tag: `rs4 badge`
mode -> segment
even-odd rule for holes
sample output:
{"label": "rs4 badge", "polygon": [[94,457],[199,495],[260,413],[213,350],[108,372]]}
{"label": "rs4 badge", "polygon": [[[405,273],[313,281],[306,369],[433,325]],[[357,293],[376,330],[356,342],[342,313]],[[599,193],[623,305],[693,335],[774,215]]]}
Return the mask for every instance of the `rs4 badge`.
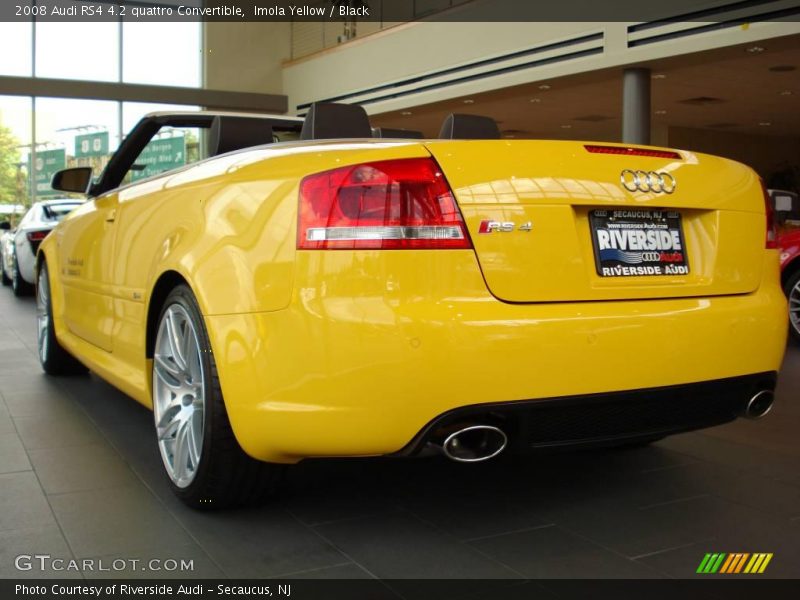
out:
{"label": "rs4 badge", "polygon": [[526,232],[530,232],[532,229],[532,223],[530,220],[517,227],[515,222],[505,222],[490,220],[483,220],[480,222],[479,233],[482,234],[488,234],[498,232],[508,233],[516,230]]}

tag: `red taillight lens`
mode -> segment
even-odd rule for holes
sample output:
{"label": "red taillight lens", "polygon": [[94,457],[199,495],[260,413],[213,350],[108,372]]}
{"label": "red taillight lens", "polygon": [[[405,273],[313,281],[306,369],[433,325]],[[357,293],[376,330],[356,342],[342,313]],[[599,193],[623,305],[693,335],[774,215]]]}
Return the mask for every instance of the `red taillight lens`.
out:
{"label": "red taillight lens", "polygon": [[49,233],[49,229],[44,231],[33,231],[26,234],[29,241],[32,242],[41,242]]}
{"label": "red taillight lens", "polygon": [[765,247],[768,249],[774,249],[778,247],[777,240],[777,231],[774,212],[774,208],[769,193],[763,180],[760,180],[765,203],[766,223],[766,240]]}
{"label": "red taillight lens", "polygon": [[300,182],[297,248],[302,249],[456,249],[472,248],[464,223],[449,186],[435,161],[429,158],[391,160],[354,165],[308,176]]}
{"label": "red taillight lens", "polygon": [[585,149],[591,153],[608,154],[632,156],[640,156],[661,158],[682,159],[681,155],[673,151],[657,150],[645,148],[629,147],[594,145],[584,145]]}

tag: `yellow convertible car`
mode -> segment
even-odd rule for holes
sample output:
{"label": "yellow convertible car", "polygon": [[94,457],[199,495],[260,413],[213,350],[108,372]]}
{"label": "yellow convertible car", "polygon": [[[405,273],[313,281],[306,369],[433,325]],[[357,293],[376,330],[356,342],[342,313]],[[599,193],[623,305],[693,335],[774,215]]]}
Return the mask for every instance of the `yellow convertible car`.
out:
{"label": "yellow convertible car", "polygon": [[436,451],[462,463],[484,460],[509,449],[640,443],[769,411],[787,336],[787,305],[781,289],[772,217],[759,176],[743,164],[690,151],[571,141],[500,140],[494,121],[471,115],[450,115],[438,139],[375,138],[363,108],[319,103],[303,119],[211,113],[151,114],[138,124],[97,179],[86,169],[69,169],[54,176],[53,187],[90,196],[42,242],[37,259],[38,341],[43,370],[52,375],[91,371],[155,411],[154,437],[175,493],[191,506],[212,508],[257,500],[274,489],[284,465],[310,457],[413,456]]}

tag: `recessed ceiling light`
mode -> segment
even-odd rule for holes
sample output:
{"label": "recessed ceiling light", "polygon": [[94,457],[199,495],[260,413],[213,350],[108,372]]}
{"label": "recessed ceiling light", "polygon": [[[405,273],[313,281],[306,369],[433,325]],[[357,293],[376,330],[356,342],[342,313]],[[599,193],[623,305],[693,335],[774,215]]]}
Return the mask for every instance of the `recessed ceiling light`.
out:
{"label": "recessed ceiling light", "polygon": [[784,90],[780,92],[781,97],[782,96],[789,96],[793,95],[793,92],[790,90]]}
{"label": "recessed ceiling light", "polygon": [[465,99],[461,102],[463,102],[463,104],[469,104],[467,105],[474,104],[475,101],[472,99]]}
{"label": "recessed ceiling light", "polygon": [[408,116],[412,115],[412,111],[402,111],[401,114],[403,116]]}
{"label": "recessed ceiling light", "polygon": [[542,84],[538,86],[538,89],[544,91],[552,89],[551,88],[551,86],[547,84]]}
{"label": "recessed ceiling light", "polygon": [[534,103],[541,103],[541,98],[536,97],[529,99],[529,102]]}
{"label": "recessed ceiling light", "polygon": [[662,109],[660,109],[654,111],[656,115],[663,115],[667,114],[667,111]]}
{"label": "recessed ceiling light", "polygon": [[562,124],[560,127],[563,129],[571,129],[572,127],[572,125],[570,124]]}
{"label": "recessed ceiling light", "polygon": [[769,121],[762,121],[758,123],[759,126],[768,127],[766,126],[770,126],[773,124]]}
{"label": "recessed ceiling light", "polygon": [[660,80],[668,78],[667,77],[667,75],[662,73],[657,73],[652,75],[652,79]]}
{"label": "recessed ceiling light", "polygon": [[761,53],[765,51],[765,48],[761,46],[756,45],[754,46],[748,47],[746,50],[748,53],[755,54]]}

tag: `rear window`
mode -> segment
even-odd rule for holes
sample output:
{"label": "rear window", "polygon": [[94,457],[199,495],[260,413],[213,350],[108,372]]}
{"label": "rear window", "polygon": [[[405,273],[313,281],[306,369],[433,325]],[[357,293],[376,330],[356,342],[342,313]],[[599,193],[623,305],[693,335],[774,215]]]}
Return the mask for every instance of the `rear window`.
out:
{"label": "rear window", "polygon": [[80,205],[80,203],[76,203],[74,204],[42,205],[42,211],[44,220],[53,221],[59,221],[70,212]]}

